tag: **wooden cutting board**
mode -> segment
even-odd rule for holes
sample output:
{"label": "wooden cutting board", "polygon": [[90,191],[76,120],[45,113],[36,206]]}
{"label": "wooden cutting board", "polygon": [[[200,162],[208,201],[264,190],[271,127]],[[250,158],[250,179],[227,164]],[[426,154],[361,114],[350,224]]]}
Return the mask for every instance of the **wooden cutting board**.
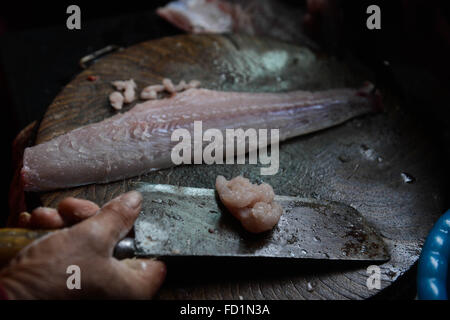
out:
{"label": "wooden cutting board", "polygon": [[[443,185],[439,170],[439,155],[427,135],[388,88],[384,88],[386,112],[355,119],[341,126],[294,139],[282,144],[280,151],[280,170],[277,175],[264,177],[264,181],[270,183],[278,194],[320,198],[347,203],[358,209],[383,235],[389,247],[392,258],[389,262],[380,265],[382,273],[381,290],[367,288],[367,266],[343,263],[289,264],[279,261],[267,261],[237,266],[225,263],[217,264],[212,261],[185,263],[173,262],[168,265],[168,281],[159,293],[160,299],[359,299],[373,297],[399,279],[418,259],[421,246],[432,224],[444,209]],[[271,40],[242,36],[184,35],[141,43],[103,58],[78,75],[65,87],[48,108],[38,131],[37,144],[84,125],[99,121],[117,113],[108,105],[108,96],[113,90],[110,81],[133,78],[141,89],[147,85],[160,83],[167,76],[174,81],[198,79],[203,87],[222,90],[249,91],[284,91],[296,89],[308,89],[312,90],[359,85],[365,80],[373,80],[373,75],[362,67],[312,52],[308,49]],[[130,182],[139,180],[148,182],[212,188],[218,173],[230,177],[243,174],[255,181],[261,181],[258,166],[242,165],[191,165],[153,172],[147,175],[113,183],[93,185],[39,194],[42,205],[55,207],[63,197],[72,196],[89,199],[101,205],[116,196],[130,189]],[[404,171],[415,177],[415,183],[405,183],[401,175]],[[94,82],[87,80],[90,75],[100,77]]]}

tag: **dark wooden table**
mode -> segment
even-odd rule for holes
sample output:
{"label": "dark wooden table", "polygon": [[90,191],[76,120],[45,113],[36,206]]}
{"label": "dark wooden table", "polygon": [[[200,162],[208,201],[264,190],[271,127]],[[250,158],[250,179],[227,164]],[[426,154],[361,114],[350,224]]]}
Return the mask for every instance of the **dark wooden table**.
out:
{"label": "dark wooden table", "polygon": [[[371,224],[380,230],[390,250],[391,260],[381,265],[382,275],[382,289],[388,288],[408,272],[417,260],[425,238],[433,223],[445,208],[444,179],[440,173],[444,167],[435,144],[418,120],[402,108],[404,101],[390,88],[378,83],[384,95],[385,112],[352,120],[341,126],[291,140],[280,146],[280,170],[277,175],[264,177],[264,181],[271,184],[277,194],[311,197],[344,202],[357,208]],[[341,87],[356,87],[366,80],[373,80],[374,74],[353,60],[346,61],[313,52],[306,47],[296,46],[265,39],[236,35],[232,36],[180,36],[144,42],[102,58],[89,68],[75,77],[58,95],[48,109],[39,128],[36,143],[40,143],[83,125],[99,121],[116,113],[108,104],[107,95],[113,91],[109,82],[118,79],[134,78],[140,88],[168,77],[175,81],[197,79],[207,88],[238,91],[281,91],[297,89],[314,90]],[[237,299],[241,297],[249,299],[361,299],[383,294],[383,290],[369,290],[366,286],[366,265],[318,263],[279,264],[266,261],[256,264],[237,267],[218,265],[211,261],[201,265],[193,263],[169,264],[169,270],[176,270],[158,296],[164,299]],[[242,165],[182,166],[150,173],[143,176],[107,184],[99,184],[39,194],[42,205],[55,207],[60,200],[68,196],[86,198],[102,204],[130,188],[130,182],[138,180],[154,183],[164,183],[198,187],[212,187],[216,176],[220,174],[230,177],[241,174],[257,181],[261,181],[258,166]],[[404,171],[414,176],[414,183],[405,183],[401,175]],[[94,83],[87,79],[92,75],[100,77]]]}

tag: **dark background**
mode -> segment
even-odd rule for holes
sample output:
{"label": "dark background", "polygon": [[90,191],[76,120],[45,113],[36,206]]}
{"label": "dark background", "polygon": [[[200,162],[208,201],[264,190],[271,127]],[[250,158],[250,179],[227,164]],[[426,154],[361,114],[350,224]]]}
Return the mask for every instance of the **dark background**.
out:
{"label": "dark background", "polygon": [[[0,225],[7,219],[7,193],[12,173],[10,161],[11,155],[11,142],[20,130],[33,121],[41,118],[47,107],[58,93],[81,69],[78,63],[81,57],[112,44],[125,47],[146,40],[177,34],[182,32],[157,16],[154,10],[168,1],[129,1],[117,3],[94,1],[22,2],[0,3],[0,102],[3,113],[3,168],[2,191]],[[331,16],[316,16],[316,26],[311,30],[311,35],[321,44],[324,50],[339,55],[348,50],[377,72],[381,80],[390,84],[411,103],[411,111],[419,114],[442,146],[443,156],[449,158],[449,95],[448,91],[450,46],[449,1],[355,1],[334,1],[337,12]],[[382,30],[371,30],[365,28],[367,18],[366,9],[369,4],[379,4],[382,12]],[[66,30],[66,7],[75,3],[81,7],[82,30]],[[287,5],[305,6],[305,1],[283,1]],[[383,61],[390,61],[390,68],[386,67]]]}

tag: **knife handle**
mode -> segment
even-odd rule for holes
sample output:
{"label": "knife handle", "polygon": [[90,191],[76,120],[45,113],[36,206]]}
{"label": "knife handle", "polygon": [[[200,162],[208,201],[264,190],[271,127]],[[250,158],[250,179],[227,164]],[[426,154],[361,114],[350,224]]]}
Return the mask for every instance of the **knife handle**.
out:
{"label": "knife handle", "polygon": [[52,230],[35,230],[19,228],[0,228],[0,266],[6,265],[21,249],[27,246],[27,245],[43,236],[52,232]]}

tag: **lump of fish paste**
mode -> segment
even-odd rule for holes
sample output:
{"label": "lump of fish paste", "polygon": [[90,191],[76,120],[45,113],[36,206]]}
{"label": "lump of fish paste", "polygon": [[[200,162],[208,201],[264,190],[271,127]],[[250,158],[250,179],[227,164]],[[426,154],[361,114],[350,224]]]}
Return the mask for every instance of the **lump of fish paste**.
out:
{"label": "lump of fish paste", "polygon": [[123,91],[124,101],[125,103],[129,103],[133,102],[136,98],[135,90],[137,86],[134,80],[130,79],[131,80],[119,81],[113,81],[112,84],[118,91]]}
{"label": "lump of fish paste", "polygon": [[158,85],[150,85],[146,87],[141,91],[140,98],[144,100],[153,100],[157,99],[158,92],[164,91],[165,89],[166,88],[162,85],[156,84]]}
{"label": "lump of fish paste", "polygon": [[171,79],[166,78],[162,80],[162,84],[150,85],[146,87],[141,91],[140,98],[143,100],[154,100],[158,98],[158,92],[166,91],[171,94],[172,97],[177,93],[190,89],[199,87],[201,83],[197,80],[192,80],[187,84],[185,80],[181,80],[176,86]]}
{"label": "lump of fish paste", "polygon": [[123,95],[119,92],[117,91],[113,91],[109,96],[109,100],[111,105],[115,110],[119,110],[122,109],[124,99]]}
{"label": "lump of fish paste", "polygon": [[237,176],[229,181],[221,175],[216,178],[216,189],[222,202],[227,208],[241,223],[246,230],[253,233],[258,233],[270,230],[277,224],[283,212],[282,207],[274,201],[274,192],[271,186],[264,183],[260,185],[252,184],[248,179],[241,176]]}
{"label": "lump of fish paste", "polygon": [[170,93],[176,93],[176,89],[175,86],[171,80],[171,79],[166,78],[164,79],[163,79],[162,83],[166,91]]}

